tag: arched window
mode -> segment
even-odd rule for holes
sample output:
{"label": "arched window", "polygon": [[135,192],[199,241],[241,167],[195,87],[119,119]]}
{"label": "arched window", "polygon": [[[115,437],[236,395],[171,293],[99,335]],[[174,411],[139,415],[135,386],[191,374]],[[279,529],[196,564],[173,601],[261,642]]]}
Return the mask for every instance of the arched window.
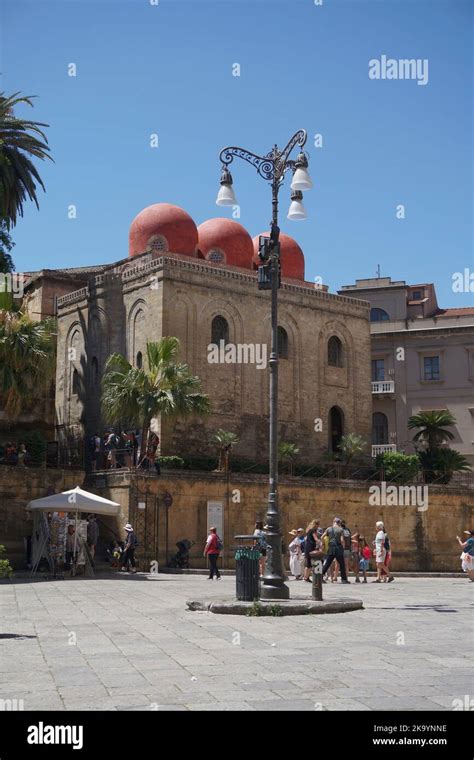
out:
{"label": "arched window", "polygon": [[331,452],[337,453],[339,449],[338,449],[341,439],[344,434],[344,425],[343,414],[340,408],[334,405],[330,410],[329,415],[329,447]]}
{"label": "arched window", "polygon": [[143,358],[142,353],[143,352],[139,351],[136,356],[136,367],[139,369],[141,369],[143,364]]}
{"label": "arched window", "polygon": [[80,386],[80,379],[78,370],[74,367],[72,378],[72,394],[76,395],[79,394]]}
{"label": "arched window", "polygon": [[380,308],[371,308],[370,313],[370,321],[389,321],[390,317],[386,311]]}
{"label": "arched window", "polygon": [[207,254],[206,259],[213,263],[221,263],[225,262],[225,255],[221,249],[217,248],[212,248]]}
{"label": "arched window", "polygon": [[94,356],[92,359],[91,366],[91,383],[94,387],[98,384],[99,380],[99,370],[98,361],[97,357]]}
{"label": "arched window", "polygon": [[343,355],[342,344],[339,338],[333,335],[328,342],[328,365],[336,367],[343,367]]}
{"label": "arched window", "polygon": [[147,250],[153,252],[159,252],[168,251],[168,243],[166,239],[163,235],[154,235],[148,242]]}
{"label": "arched window", "polygon": [[282,326],[278,326],[277,332],[278,340],[278,357],[284,359],[288,359],[288,335],[286,331]]}
{"label": "arched window", "polygon": [[219,345],[220,341],[224,341],[225,346],[229,341],[229,326],[227,321],[223,316],[218,315],[212,320],[211,335],[211,343]]}
{"label": "arched window", "polygon": [[388,422],[387,418],[385,414],[380,412],[375,412],[372,417],[372,443],[375,445],[383,445],[388,444]]}

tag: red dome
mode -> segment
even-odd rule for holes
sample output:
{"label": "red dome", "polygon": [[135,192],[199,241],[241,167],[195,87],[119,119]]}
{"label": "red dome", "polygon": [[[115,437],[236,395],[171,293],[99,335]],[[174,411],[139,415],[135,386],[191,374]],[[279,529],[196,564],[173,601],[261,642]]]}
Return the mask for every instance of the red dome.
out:
{"label": "red dome", "polygon": [[166,203],[159,203],[146,207],[137,215],[130,226],[129,239],[129,255],[134,256],[149,250],[164,251],[195,256],[198,236],[195,223],[188,213],[178,206]]}
{"label": "red dome", "polygon": [[[280,248],[281,270],[282,277],[304,280],[305,272],[305,264],[303,251],[295,240],[287,234],[280,232],[279,241],[280,239]],[[261,264],[258,254],[259,244],[259,236],[253,237],[253,246],[254,252],[253,259],[253,263],[256,267]],[[263,232],[259,234],[269,237],[271,232]]]}
{"label": "red dome", "polygon": [[198,248],[203,257],[211,263],[220,264],[252,269],[253,246],[251,237],[245,228],[239,223],[233,220],[225,218],[214,218],[206,221],[198,227]]}

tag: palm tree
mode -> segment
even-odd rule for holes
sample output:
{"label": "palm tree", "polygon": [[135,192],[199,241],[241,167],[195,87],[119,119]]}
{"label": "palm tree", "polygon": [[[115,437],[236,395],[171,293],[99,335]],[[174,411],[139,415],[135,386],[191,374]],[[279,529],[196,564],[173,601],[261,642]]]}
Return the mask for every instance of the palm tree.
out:
{"label": "palm tree", "polygon": [[353,459],[363,454],[367,444],[363,437],[354,433],[350,433],[342,436],[338,448],[345,460],[345,464],[350,464]]}
{"label": "palm tree", "polygon": [[289,475],[293,475],[294,458],[299,454],[299,449],[295,443],[281,441],[278,446],[278,458],[280,462],[288,462]]}
{"label": "palm tree", "polygon": [[144,456],[151,419],[159,415],[166,416],[185,417],[194,413],[201,415],[210,413],[210,402],[208,396],[202,393],[200,379],[192,374],[187,364],[177,362],[180,343],[176,337],[163,337],[157,342],[147,343],[147,367],[137,368],[132,366],[122,354],[115,353],[110,356],[106,364],[102,385],[102,406],[104,415],[110,422],[115,423],[126,421],[132,425],[142,427],[142,436],[140,458]]}
{"label": "palm tree", "polygon": [[218,471],[222,471],[229,472],[230,454],[233,445],[239,444],[239,437],[234,433],[219,429],[213,437],[213,442],[219,445],[219,458]]}
{"label": "palm tree", "polygon": [[416,442],[421,442],[427,444],[428,451],[433,452],[442,444],[449,440],[453,440],[455,436],[452,432],[445,428],[455,426],[456,422],[455,417],[448,411],[420,411],[418,414],[410,416],[407,424],[409,429],[419,429],[412,439]]}
{"label": "palm tree", "polygon": [[418,456],[422,464],[425,482],[435,482],[441,484],[446,484],[450,482],[455,472],[466,472],[471,470],[468,460],[462,454],[456,450],[448,448],[439,448],[432,451],[428,450],[419,452]]}
{"label": "palm tree", "polygon": [[54,333],[54,320],[35,322],[24,314],[0,310],[0,401],[8,419],[12,420],[36,401],[42,398],[52,379],[54,371],[55,348]]}
{"label": "palm tree", "polygon": [[44,191],[44,185],[35,166],[31,160],[32,156],[43,160],[50,159],[48,142],[42,127],[47,127],[47,124],[21,119],[14,115],[14,108],[21,103],[33,107],[32,96],[23,96],[18,92],[10,96],[0,93],[0,218],[4,219],[8,229],[16,224],[17,216],[23,216],[23,204],[28,199],[32,201],[39,207],[36,191],[38,183]]}

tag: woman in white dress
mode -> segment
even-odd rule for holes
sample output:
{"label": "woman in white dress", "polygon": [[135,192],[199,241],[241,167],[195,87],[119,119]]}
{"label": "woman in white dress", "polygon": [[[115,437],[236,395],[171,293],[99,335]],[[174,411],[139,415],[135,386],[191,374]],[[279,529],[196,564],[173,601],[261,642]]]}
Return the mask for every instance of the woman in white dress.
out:
{"label": "woman in white dress", "polygon": [[294,529],[290,532],[292,539],[289,545],[290,561],[290,571],[292,575],[294,575],[296,580],[301,580],[301,543],[299,537],[298,531]]}

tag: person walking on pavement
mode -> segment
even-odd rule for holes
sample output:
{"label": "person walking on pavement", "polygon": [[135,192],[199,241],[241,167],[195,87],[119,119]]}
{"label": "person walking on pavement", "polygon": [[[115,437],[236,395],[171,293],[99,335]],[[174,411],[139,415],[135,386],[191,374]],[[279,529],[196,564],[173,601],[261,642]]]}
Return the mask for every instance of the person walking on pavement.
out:
{"label": "person walking on pavement", "polygon": [[474,530],[467,531],[463,533],[469,537],[464,542],[458,535],[456,538],[462,550],[461,558],[462,564],[462,569],[470,580],[474,582]]}
{"label": "person walking on pavement", "polygon": [[218,535],[215,527],[211,527],[209,530],[209,534],[207,540],[204,550],[203,556],[208,557],[210,566],[210,572],[208,580],[212,580],[215,573],[217,581],[222,578],[217,567],[217,563],[220,553],[222,547],[222,543]]}
{"label": "person walking on pavement", "polygon": [[336,517],[333,521],[333,525],[327,529],[323,535],[327,534],[329,538],[328,551],[328,555],[324,564],[322,573],[323,579],[335,559],[338,562],[340,569],[342,581],[343,584],[351,583],[347,578],[344,556],[344,543],[343,530],[341,526],[341,519]]}
{"label": "person walking on pavement", "polygon": [[320,521],[317,519],[313,519],[308,525],[306,529],[306,534],[304,546],[305,563],[304,574],[304,581],[312,583],[311,574],[312,576],[311,552],[316,550],[316,534],[320,525]]}
{"label": "person walking on pavement", "polygon": [[377,521],[375,526],[377,531],[374,542],[375,546],[374,552],[375,556],[377,571],[377,578],[371,582],[378,583],[383,582],[383,574],[388,576],[387,582],[390,582],[394,580],[394,576],[390,572],[388,568],[385,564],[386,555],[390,548],[388,536],[385,531],[384,524],[382,521]]}
{"label": "person walking on pavement", "polygon": [[138,542],[132,526],[129,522],[123,527],[126,532],[126,537],[124,545],[124,550],[122,556],[122,571],[127,572],[130,564],[131,568],[131,573],[137,573],[134,553]]}

